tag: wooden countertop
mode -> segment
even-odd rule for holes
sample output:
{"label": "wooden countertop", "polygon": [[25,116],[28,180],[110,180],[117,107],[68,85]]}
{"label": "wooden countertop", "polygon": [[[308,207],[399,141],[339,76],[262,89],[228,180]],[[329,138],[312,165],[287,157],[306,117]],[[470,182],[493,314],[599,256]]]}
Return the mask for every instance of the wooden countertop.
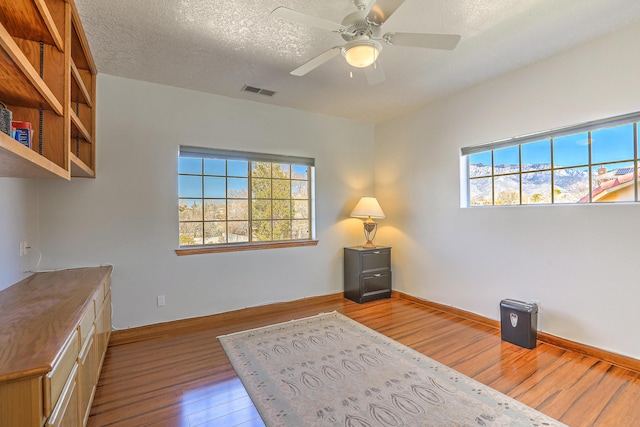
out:
{"label": "wooden countertop", "polygon": [[66,340],[77,325],[81,317],[99,289],[97,285],[103,283],[113,270],[111,266],[70,269],[36,273],[0,292],[0,382],[45,374],[51,370]]}

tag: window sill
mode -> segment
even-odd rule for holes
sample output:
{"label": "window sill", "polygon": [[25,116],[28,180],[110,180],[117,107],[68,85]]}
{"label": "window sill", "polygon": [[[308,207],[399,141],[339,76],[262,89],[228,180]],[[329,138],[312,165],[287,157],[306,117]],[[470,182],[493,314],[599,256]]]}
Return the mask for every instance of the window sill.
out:
{"label": "window sill", "polygon": [[317,246],[319,240],[306,240],[302,241],[281,242],[252,244],[245,244],[222,246],[211,246],[191,248],[176,249],[175,251],[178,256],[195,255],[213,253],[247,251],[296,247]]}

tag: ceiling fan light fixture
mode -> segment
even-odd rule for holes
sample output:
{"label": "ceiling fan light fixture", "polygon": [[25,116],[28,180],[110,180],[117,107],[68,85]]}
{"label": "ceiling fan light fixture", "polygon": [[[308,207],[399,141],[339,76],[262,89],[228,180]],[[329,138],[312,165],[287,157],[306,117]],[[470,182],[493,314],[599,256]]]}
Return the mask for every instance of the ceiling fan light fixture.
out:
{"label": "ceiling fan light fixture", "polygon": [[348,64],[357,68],[364,68],[374,64],[379,55],[381,48],[380,44],[374,41],[359,41],[354,43],[350,43],[344,46],[342,50],[342,54],[345,58]]}

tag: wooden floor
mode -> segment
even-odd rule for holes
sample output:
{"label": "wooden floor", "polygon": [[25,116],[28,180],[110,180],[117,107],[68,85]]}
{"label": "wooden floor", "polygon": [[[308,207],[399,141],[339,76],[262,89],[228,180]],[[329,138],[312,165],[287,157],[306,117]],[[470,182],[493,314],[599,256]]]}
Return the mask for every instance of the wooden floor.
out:
{"label": "wooden floor", "polygon": [[541,343],[535,350],[526,350],[500,340],[499,330],[432,309],[411,301],[395,298],[376,301],[360,305],[333,295],[274,305],[270,310],[263,307],[239,311],[230,316],[214,317],[187,330],[177,322],[175,328],[152,334],[143,341],[135,342],[114,338],[108,350],[89,419],[89,426],[264,426],[216,338],[220,335],[335,310],[479,381],[571,426],[640,426],[640,373],[614,366],[596,359]]}

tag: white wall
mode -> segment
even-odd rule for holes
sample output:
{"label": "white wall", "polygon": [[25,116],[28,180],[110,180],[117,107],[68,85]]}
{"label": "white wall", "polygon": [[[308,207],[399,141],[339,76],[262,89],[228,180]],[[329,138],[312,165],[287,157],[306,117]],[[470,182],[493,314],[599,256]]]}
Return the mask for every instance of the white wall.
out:
{"label": "white wall", "polygon": [[394,235],[394,287],[411,295],[453,306],[499,320],[499,301],[505,298],[540,301],[539,328],[552,334],[636,358],[640,358],[640,340],[637,331],[640,320],[640,287],[637,264],[640,232],[640,205],[548,206],[460,209],[459,148],[640,110],[640,56],[636,55],[640,25],[625,30],[449,97],[410,115],[376,127],[376,193],[388,217],[380,234]]}
{"label": "white wall", "polygon": [[0,290],[4,289],[30,275],[24,272],[36,267],[38,256],[36,251],[29,252],[26,256],[20,257],[20,242],[26,241],[34,247],[38,247],[38,180],[8,178],[4,177],[0,179]]}
{"label": "white wall", "polygon": [[[43,269],[111,263],[115,266],[112,285],[115,327],[124,328],[221,312],[266,303],[340,292],[342,288],[342,247],[361,243],[361,221],[347,217],[360,196],[371,194],[373,190],[373,127],[341,119],[105,75],[98,75],[98,163],[96,180],[41,181],[41,243]],[[174,251],[178,245],[177,204],[177,154],[179,144],[312,157],[316,159],[317,247],[307,247],[178,257]],[[156,307],[156,295],[166,295],[166,307]]]}

